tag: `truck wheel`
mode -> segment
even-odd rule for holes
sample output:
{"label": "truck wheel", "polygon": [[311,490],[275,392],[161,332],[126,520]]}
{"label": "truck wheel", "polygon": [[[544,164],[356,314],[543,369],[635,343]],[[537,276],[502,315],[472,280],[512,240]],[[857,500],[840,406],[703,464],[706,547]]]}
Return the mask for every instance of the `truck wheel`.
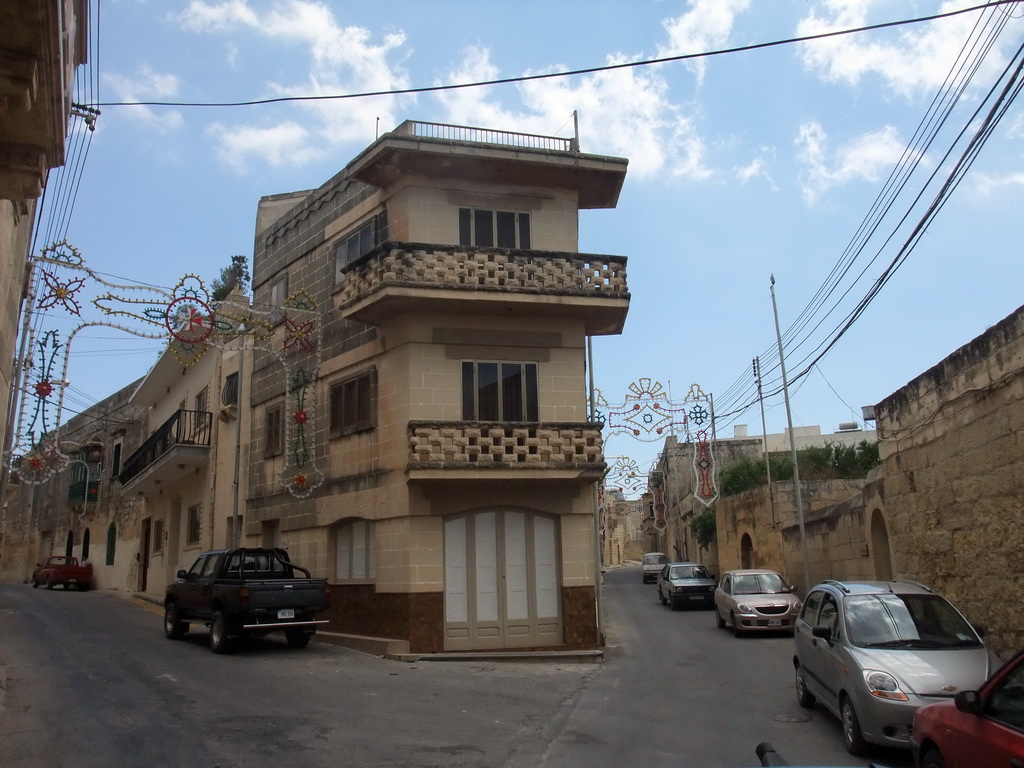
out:
{"label": "truck wheel", "polygon": [[291,629],[285,631],[287,643],[289,647],[298,649],[305,648],[310,643],[311,635],[300,629]]}
{"label": "truck wheel", "polygon": [[188,631],[189,623],[180,620],[180,614],[176,603],[171,602],[166,605],[164,621],[165,636],[169,639],[178,640]]}
{"label": "truck wheel", "polygon": [[45,588],[48,590],[52,590],[54,588],[54,584],[52,580],[48,577],[45,584]]}
{"label": "truck wheel", "polygon": [[219,610],[214,613],[210,628],[209,642],[211,650],[215,653],[222,654],[231,651],[231,641],[228,635],[229,628],[227,619],[223,611]]}

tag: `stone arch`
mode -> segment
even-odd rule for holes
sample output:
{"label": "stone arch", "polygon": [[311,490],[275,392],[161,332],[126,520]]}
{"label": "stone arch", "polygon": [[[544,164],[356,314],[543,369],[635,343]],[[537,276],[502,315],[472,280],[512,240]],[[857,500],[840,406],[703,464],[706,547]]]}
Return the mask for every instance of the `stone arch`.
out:
{"label": "stone arch", "polygon": [[81,549],[81,560],[83,561],[89,560],[90,554],[90,529],[86,528],[83,534]]}
{"label": "stone arch", "polygon": [[876,508],[871,512],[870,531],[870,546],[875,579],[888,580],[893,577],[893,572],[888,531],[882,511]]}
{"label": "stone arch", "polygon": [[745,532],[741,538],[740,547],[740,557],[741,567],[746,569],[756,567],[753,541],[749,533]]}
{"label": "stone arch", "polygon": [[68,558],[73,556],[74,537],[73,530],[69,530],[67,535],[66,544],[65,554]]}

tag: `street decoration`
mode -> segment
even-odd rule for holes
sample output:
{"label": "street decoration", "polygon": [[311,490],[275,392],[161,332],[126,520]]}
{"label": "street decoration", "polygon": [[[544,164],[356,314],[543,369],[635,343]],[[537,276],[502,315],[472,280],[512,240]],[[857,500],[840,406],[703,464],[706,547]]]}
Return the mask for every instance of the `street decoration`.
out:
{"label": "street decoration", "polygon": [[[294,497],[306,497],[322,484],[325,476],[316,464],[315,436],[316,388],[322,353],[320,323],[316,302],[302,290],[287,297],[283,307],[259,307],[234,297],[215,302],[200,277],[185,274],[172,289],[140,284],[122,284],[108,281],[87,266],[79,251],[65,240],[51,245],[30,260],[32,271],[24,345],[29,354],[19,365],[21,393],[10,468],[24,481],[31,484],[45,483],[81,454],[83,447],[61,437],[65,389],[68,385],[71,343],[86,328],[107,327],[143,338],[165,341],[178,362],[186,368],[198,362],[211,347],[220,348],[231,342],[270,352],[280,364],[293,416],[285,421],[286,461],[277,478]],[[79,321],[63,341],[56,330],[40,330],[34,321],[48,312],[62,312]],[[91,304],[100,313],[94,317],[83,316],[84,307]]]}

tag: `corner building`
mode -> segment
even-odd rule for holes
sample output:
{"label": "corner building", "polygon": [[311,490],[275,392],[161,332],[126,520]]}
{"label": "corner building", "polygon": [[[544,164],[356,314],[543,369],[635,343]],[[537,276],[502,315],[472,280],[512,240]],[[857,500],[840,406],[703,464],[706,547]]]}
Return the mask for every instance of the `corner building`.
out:
{"label": "corner building", "polygon": [[333,586],[328,631],[408,640],[411,652],[511,649],[594,649],[600,644],[596,606],[595,485],[605,467],[601,425],[588,421],[588,337],[621,333],[629,306],[624,257],[578,253],[578,211],[615,206],[626,174],[627,160],[579,153],[577,140],[408,121],[367,147],[339,174],[314,191],[265,197],[259,203],[254,264],[254,303],[280,307],[304,295],[314,300],[322,322],[321,354],[316,383],[316,418],[306,450],[324,472],[323,483],[304,499],[287,492],[277,475],[288,467],[288,424],[298,406],[273,354],[256,355],[250,392],[253,430],[245,529],[247,540],[287,547],[294,559],[327,576]]}

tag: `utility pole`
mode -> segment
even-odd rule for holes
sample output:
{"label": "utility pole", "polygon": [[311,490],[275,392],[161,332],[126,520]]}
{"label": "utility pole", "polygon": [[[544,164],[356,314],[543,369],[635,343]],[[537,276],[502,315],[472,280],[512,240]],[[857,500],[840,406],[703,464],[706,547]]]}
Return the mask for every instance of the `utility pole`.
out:
{"label": "utility pole", "polygon": [[772,303],[777,337],[784,396],[792,457],[794,478],[795,496],[799,526],[804,574],[804,584],[805,596],[812,585],[810,581],[810,572],[805,530],[797,453],[791,411],[782,339],[779,323],[776,299],[774,289],[775,279],[773,273],[770,278]]}
{"label": "utility pole", "polygon": [[761,413],[764,457],[771,512],[772,527],[776,528],[776,510],[775,508],[767,440],[766,420],[765,415],[759,357],[753,358],[753,370],[757,387],[758,397]]}

